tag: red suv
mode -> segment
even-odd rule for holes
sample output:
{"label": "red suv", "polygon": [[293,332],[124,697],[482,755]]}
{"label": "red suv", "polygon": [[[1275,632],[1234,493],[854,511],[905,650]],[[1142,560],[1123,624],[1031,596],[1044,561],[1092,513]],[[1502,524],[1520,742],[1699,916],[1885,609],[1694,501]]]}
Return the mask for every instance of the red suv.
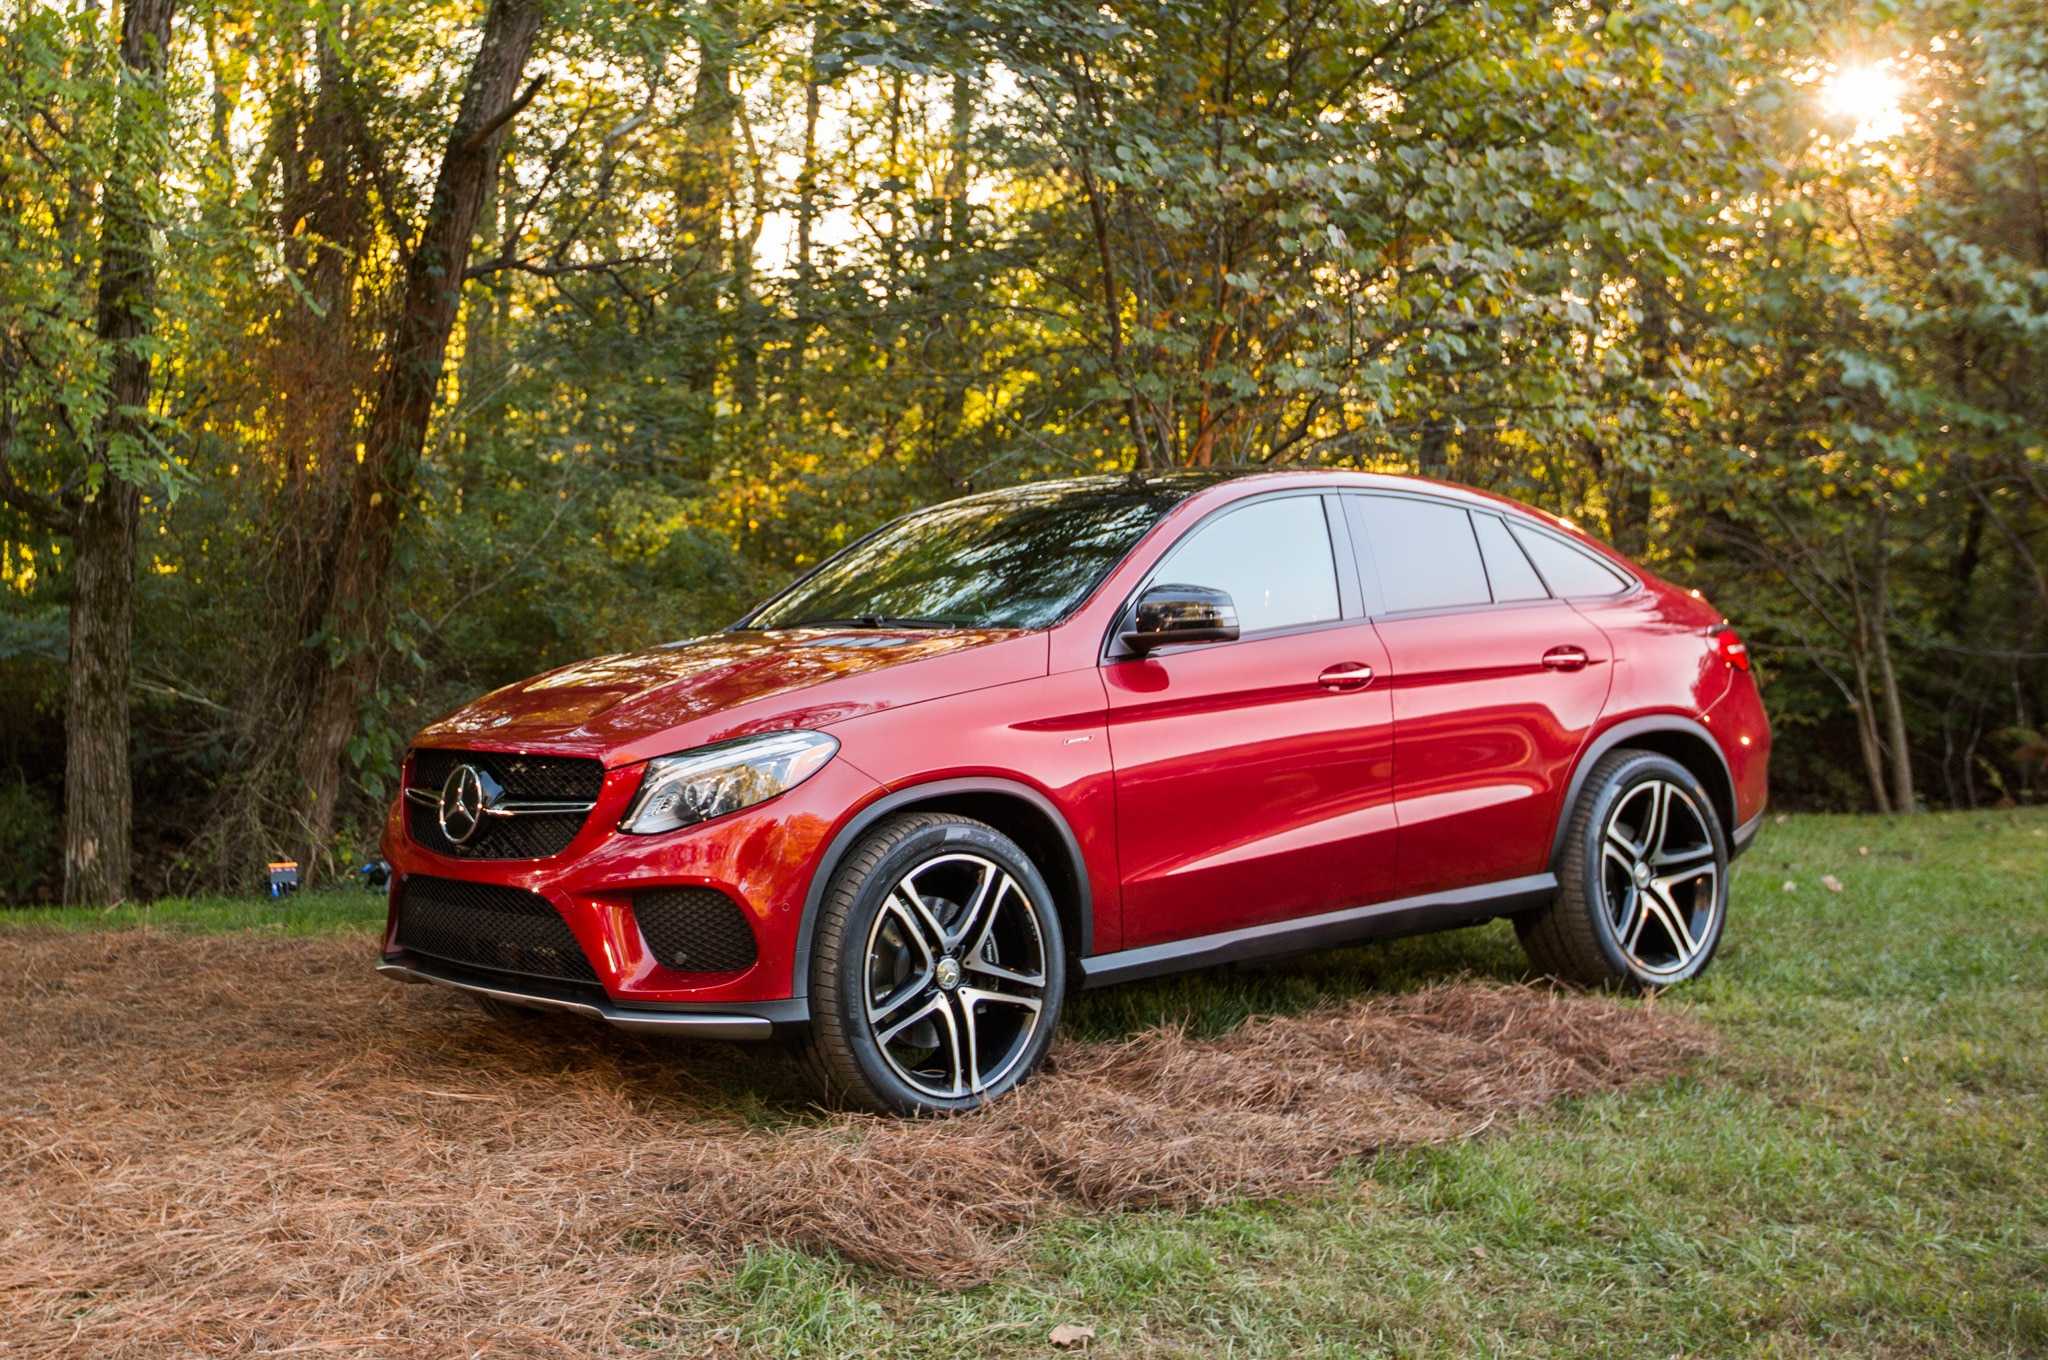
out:
{"label": "red suv", "polygon": [[572,665],[496,691],[424,730],[409,754],[383,841],[394,870],[382,971],[470,991],[494,1015],[541,1007],[579,1012],[634,1030],[735,1039],[791,1035],[826,1097],[883,1111],[953,1111],[992,1099],[1028,1076],[1044,1055],[1067,989],[1510,916],[1537,969],[1582,983],[1657,988],[1701,972],[1724,932],[1728,864],[1761,824],[1770,734],[1742,640],[1699,595],[1662,582],[1553,517],[1496,497],[1432,481],[1329,472],[1095,477],[980,494],[909,515],[856,542],[722,633]]}

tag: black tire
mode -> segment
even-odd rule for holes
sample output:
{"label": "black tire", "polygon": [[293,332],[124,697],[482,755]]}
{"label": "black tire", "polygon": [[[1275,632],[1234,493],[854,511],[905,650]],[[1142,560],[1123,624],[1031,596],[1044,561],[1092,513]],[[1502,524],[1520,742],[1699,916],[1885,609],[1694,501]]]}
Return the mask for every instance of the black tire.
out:
{"label": "black tire", "polygon": [[1516,918],[1517,933],[1532,964],[1540,972],[1574,983],[1642,991],[1658,989],[1698,976],[1712,960],[1726,926],[1729,844],[1711,796],[1696,777],[1673,759],[1625,747],[1603,756],[1590,772],[1570,814],[1558,869],[1559,889],[1550,905]]}
{"label": "black tire", "polygon": [[[896,1114],[947,1114],[976,1109],[1025,1081],[1042,1063],[1064,1000],[1066,946],[1052,895],[1041,873],[1021,848],[990,825],[955,815],[924,813],[887,818],[854,846],[832,873],[815,925],[809,977],[810,1025],[796,1043],[797,1059],[822,1099],[829,1104]],[[964,1026],[978,1037],[972,1045],[949,1042]],[[908,879],[921,910],[897,889]]]}

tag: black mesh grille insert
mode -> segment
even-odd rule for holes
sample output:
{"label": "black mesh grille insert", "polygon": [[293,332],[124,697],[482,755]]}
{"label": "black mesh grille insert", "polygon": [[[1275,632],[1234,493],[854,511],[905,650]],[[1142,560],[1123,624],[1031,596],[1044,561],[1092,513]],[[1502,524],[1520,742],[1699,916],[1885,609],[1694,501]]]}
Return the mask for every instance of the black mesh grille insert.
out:
{"label": "black mesh grille insert", "polygon": [[408,952],[484,969],[573,982],[596,983],[596,974],[559,912],[540,895],[506,887],[417,875],[403,881],[396,943]]}
{"label": "black mesh grille insert", "polygon": [[740,907],[723,893],[707,887],[659,889],[640,893],[634,896],[634,913],[641,930],[657,960],[666,967],[693,972],[729,971],[749,967],[757,960],[756,941]]}
{"label": "black mesh grille insert", "polygon": [[[497,781],[507,799],[595,802],[605,778],[601,762],[590,759],[428,748],[414,750],[409,787],[438,796],[450,773],[461,763],[473,764]],[[442,834],[436,808],[407,799],[407,825],[414,841],[437,853],[465,859],[543,858],[563,851],[580,830],[589,814],[570,814],[487,818],[470,841],[457,845]]]}

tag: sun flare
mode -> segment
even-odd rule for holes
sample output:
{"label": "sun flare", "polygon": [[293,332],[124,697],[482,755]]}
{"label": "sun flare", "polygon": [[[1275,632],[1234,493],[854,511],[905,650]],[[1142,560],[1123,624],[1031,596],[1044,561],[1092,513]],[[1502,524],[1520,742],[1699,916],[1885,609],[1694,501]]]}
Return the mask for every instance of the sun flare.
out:
{"label": "sun flare", "polygon": [[1820,92],[1822,109],[1831,117],[1854,125],[1850,140],[1858,142],[1884,139],[1897,135],[1904,127],[1903,83],[1881,63],[1852,65],[1840,68],[1823,82]]}

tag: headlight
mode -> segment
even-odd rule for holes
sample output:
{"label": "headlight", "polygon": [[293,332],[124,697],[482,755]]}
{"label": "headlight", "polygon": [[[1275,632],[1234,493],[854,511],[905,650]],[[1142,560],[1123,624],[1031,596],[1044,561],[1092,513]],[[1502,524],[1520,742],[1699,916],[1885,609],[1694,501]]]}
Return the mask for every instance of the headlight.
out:
{"label": "headlight", "polygon": [[626,832],[642,834],[664,832],[706,821],[765,801],[803,782],[831,759],[840,746],[835,738],[819,732],[787,731],[729,741],[650,761],[640,788],[620,827]]}

